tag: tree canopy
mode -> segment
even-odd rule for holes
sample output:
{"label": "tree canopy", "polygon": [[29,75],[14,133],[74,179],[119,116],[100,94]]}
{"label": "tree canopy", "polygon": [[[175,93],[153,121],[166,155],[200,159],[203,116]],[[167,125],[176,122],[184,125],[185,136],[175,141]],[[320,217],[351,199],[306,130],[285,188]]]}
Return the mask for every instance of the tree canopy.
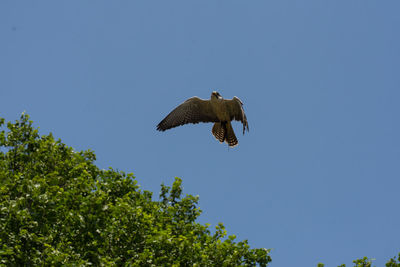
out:
{"label": "tree canopy", "polygon": [[[161,185],[161,192],[158,200],[154,200],[151,192],[140,189],[133,175],[112,169],[102,170],[95,165],[96,155],[90,150],[78,152],[54,138],[52,134],[39,136],[38,129],[33,127],[28,115],[22,114],[20,119],[14,122],[5,123],[5,119],[0,118],[0,127],[7,125],[8,130],[0,131],[0,265],[56,265],[88,265],[171,266],[267,266],[271,259],[269,249],[259,248],[251,249],[247,240],[237,242],[234,235],[228,236],[223,223],[218,224],[213,232],[209,230],[209,224],[201,225],[195,221],[202,212],[198,207],[198,197],[182,194],[181,178],[176,178],[172,186]],[[371,260],[365,258],[354,261],[355,266],[371,267]],[[393,258],[385,265],[389,267],[400,267],[400,253],[398,259]]]}
{"label": "tree canopy", "polygon": [[[154,202],[151,192],[140,189],[133,175],[111,169],[101,170],[94,163],[96,157],[92,151],[77,152],[52,136],[52,134],[40,136],[37,129],[33,128],[28,115],[24,114],[15,123],[7,122],[8,131],[3,130],[0,134],[0,264],[9,265],[121,265],[144,266],[235,266],[240,265],[253,266],[258,265],[265,266],[271,261],[269,250],[261,248],[251,249],[247,241],[235,242],[235,235],[227,236],[223,223],[218,225],[212,234],[208,226],[195,222],[201,212],[197,205],[198,197],[182,194],[182,179],[176,178],[171,188],[162,184],[159,200]],[[5,120],[0,118],[0,126],[5,125]]]}

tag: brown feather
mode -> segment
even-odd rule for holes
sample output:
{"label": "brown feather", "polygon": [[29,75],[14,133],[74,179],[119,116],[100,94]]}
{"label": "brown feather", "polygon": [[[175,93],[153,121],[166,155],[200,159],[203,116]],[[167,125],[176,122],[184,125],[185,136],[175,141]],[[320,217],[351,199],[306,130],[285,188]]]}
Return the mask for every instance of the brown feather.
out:
{"label": "brown feather", "polygon": [[226,125],[226,135],[225,140],[227,144],[231,147],[238,145],[238,141],[235,135],[234,131],[230,122],[229,121]]}
{"label": "brown feather", "polygon": [[222,143],[225,139],[226,133],[225,127],[220,123],[218,122],[214,124],[212,129],[212,133],[216,139]]}
{"label": "brown feather", "polygon": [[243,125],[243,135],[245,132],[245,130],[249,131],[249,128],[246,115],[243,108],[243,104],[239,98],[235,97],[233,99],[229,100],[224,100],[227,108],[229,112],[230,118],[232,120],[241,121]]}
{"label": "brown feather", "polygon": [[157,130],[164,131],[171,128],[190,123],[209,122],[217,122],[218,120],[211,107],[210,100],[203,100],[197,97],[192,97],[177,107],[164,118],[157,126]]}

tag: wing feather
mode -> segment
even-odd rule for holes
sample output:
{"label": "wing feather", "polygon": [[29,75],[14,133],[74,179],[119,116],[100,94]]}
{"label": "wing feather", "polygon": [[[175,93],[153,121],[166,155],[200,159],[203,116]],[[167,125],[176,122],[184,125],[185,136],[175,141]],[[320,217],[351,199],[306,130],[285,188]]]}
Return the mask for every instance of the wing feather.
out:
{"label": "wing feather", "polygon": [[241,121],[243,125],[243,133],[244,135],[246,128],[248,132],[249,130],[248,122],[243,108],[243,104],[241,100],[239,98],[235,97],[234,98],[229,100],[225,100],[225,101],[229,115],[231,120]]}
{"label": "wing feather", "polygon": [[157,126],[157,130],[164,131],[171,128],[190,123],[209,122],[217,122],[218,120],[211,106],[210,100],[204,100],[197,97],[192,97],[187,100],[177,107],[164,118]]}

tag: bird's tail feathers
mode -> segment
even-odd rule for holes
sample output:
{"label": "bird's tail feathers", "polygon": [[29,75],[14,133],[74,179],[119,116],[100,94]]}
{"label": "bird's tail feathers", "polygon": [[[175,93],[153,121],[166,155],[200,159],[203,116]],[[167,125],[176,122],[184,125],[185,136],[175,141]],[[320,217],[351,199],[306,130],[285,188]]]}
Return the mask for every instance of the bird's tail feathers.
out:
{"label": "bird's tail feathers", "polygon": [[223,125],[219,122],[215,122],[212,129],[212,133],[216,139],[222,143],[223,142],[224,142],[226,134],[226,127],[223,127],[226,125]]}
{"label": "bird's tail feathers", "polygon": [[235,135],[234,131],[230,122],[227,122],[226,125],[226,133],[225,140],[227,144],[228,142],[229,147],[233,147],[237,145],[238,145],[238,141]]}
{"label": "bird's tail feathers", "polygon": [[235,147],[238,143],[238,141],[235,135],[234,131],[230,122],[226,122],[220,123],[221,122],[217,122],[213,124],[212,133],[217,140],[221,142],[225,142],[231,147]]}

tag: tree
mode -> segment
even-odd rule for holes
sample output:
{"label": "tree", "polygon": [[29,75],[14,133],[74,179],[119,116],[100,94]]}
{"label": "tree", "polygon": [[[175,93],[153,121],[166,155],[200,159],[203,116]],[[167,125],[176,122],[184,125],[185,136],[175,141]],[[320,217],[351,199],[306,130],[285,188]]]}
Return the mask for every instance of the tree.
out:
{"label": "tree", "polygon": [[[361,259],[357,259],[353,261],[354,265],[354,267],[372,267],[372,263],[373,259],[369,259],[368,257],[364,257]],[[400,267],[400,254],[399,252],[398,257],[397,261],[395,257],[390,259],[385,265],[387,267]],[[324,264],[320,263],[316,266],[320,267],[324,267]],[[346,267],[345,263],[341,265],[337,267]]]}
{"label": "tree", "polygon": [[[162,184],[159,201],[153,201],[151,192],[140,190],[133,175],[111,169],[102,171],[94,163],[96,157],[92,151],[77,152],[52,136],[52,134],[40,136],[37,129],[33,128],[28,115],[24,114],[15,123],[7,122],[8,131],[2,130],[0,136],[0,265],[108,265],[157,266],[257,266],[266,266],[271,260],[269,250],[261,248],[251,249],[247,241],[235,242],[235,235],[227,236],[223,223],[216,226],[215,234],[210,232],[208,224],[202,225],[195,222],[201,212],[197,206],[198,197],[182,194],[182,179],[176,178],[171,188]],[[4,126],[5,120],[0,117],[0,127]]]}
{"label": "tree", "polygon": [[[28,115],[24,114],[15,123],[7,122],[8,131],[2,130],[0,134],[0,266],[63,265],[88,265],[175,266],[257,266],[267,266],[271,261],[270,250],[261,248],[251,249],[246,240],[235,243],[235,235],[228,236],[223,224],[218,224],[214,233],[210,231],[208,224],[202,225],[195,222],[202,211],[197,207],[198,197],[182,194],[182,179],[176,178],[171,187],[161,185],[161,193],[158,201],[152,200],[152,192],[140,190],[133,175],[111,169],[102,171],[94,163],[96,158],[92,150],[77,152],[52,136],[52,134],[40,136],[37,129],[33,128]],[[372,260],[366,257],[353,261],[355,267],[371,267]],[[400,253],[397,258],[392,258],[386,263],[386,267],[400,267]],[[0,117],[0,127],[4,127],[6,121]],[[325,266],[319,262],[318,267]]]}

